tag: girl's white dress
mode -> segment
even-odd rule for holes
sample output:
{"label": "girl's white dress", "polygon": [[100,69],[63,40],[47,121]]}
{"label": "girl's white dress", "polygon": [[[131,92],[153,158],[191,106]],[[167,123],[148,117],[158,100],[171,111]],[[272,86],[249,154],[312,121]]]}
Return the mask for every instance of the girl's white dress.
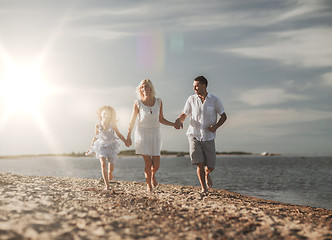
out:
{"label": "girl's white dress", "polygon": [[115,161],[119,152],[119,143],[117,142],[117,138],[113,128],[105,129],[102,127],[101,123],[98,123],[97,126],[99,132],[96,136],[97,139],[91,147],[87,155],[94,154],[98,158],[104,157],[110,162],[115,163]]}
{"label": "girl's white dress", "polygon": [[136,154],[146,155],[151,156],[160,156],[161,144],[160,130],[159,115],[161,103],[161,98],[156,98],[155,104],[151,107],[144,105],[141,100],[136,100],[135,103],[138,107],[139,111],[138,116],[138,120],[135,132],[135,140]]}

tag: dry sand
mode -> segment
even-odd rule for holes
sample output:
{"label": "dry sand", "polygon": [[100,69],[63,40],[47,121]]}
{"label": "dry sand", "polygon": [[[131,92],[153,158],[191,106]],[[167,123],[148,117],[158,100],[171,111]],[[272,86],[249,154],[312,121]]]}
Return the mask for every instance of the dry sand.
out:
{"label": "dry sand", "polygon": [[104,191],[103,182],[99,180],[67,178],[23,176],[4,173],[0,173],[0,239],[151,239],[287,239],[332,239],[332,210],[286,204],[247,196],[222,190],[212,189],[206,194],[200,194],[198,187],[167,185],[160,184],[152,193],[146,192],[145,184],[140,182],[112,182],[111,186],[116,192]]}

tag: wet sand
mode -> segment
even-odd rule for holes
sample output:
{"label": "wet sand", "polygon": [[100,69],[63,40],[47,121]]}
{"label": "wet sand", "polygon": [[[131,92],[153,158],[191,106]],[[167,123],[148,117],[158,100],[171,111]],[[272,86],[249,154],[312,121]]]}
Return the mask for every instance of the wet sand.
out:
{"label": "wet sand", "polygon": [[332,210],[287,204],[247,196],[222,190],[212,189],[206,194],[201,194],[198,187],[171,185],[165,185],[161,184],[151,193],[146,192],[145,182],[112,182],[111,186],[115,192],[103,190],[104,186],[102,181],[89,179],[23,176],[4,173],[0,173],[0,239],[151,239],[288,239],[332,239]]}

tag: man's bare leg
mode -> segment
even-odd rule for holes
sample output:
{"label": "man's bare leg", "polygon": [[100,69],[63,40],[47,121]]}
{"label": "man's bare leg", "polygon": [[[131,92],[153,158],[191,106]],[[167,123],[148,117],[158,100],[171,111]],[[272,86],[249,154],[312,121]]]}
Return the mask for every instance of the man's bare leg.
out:
{"label": "man's bare leg", "polygon": [[197,174],[202,188],[202,192],[206,192],[207,190],[206,182],[205,177],[205,168],[204,163],[198,163],[197,166]]}
{"label": "man's bare leg", "polygon": [[211,168],[206,166],[205,169],[205,180],[208,188],[212,188],[213,185],[211,177],[209,174],[215,169],[213,168]]}

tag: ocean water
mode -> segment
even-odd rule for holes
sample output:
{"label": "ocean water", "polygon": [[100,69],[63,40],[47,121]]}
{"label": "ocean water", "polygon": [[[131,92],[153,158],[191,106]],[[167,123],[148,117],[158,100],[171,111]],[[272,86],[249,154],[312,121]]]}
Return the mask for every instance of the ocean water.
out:
{"label": "ocean water", "polygon": [[[247,195],[288,203],[315,207],[319,207],[332,210],[332,157],[308,157],[286,156],[255,156],[248,155],[244,156],[217,156],[217,167],[212,174],[213,184],[215,188],[223,189]],[[74,177],[98,179],[101,177],[101,173],[99,160],[89,157],[24,157],[20,158],[0,159],[0,172],[7,172],[17,174],[41,176],[53,176]],[[195,167],[191,165],[189,157],[162,156],[160,169],[157,174],[157,178],[158,182],[166,184],[200,186],[198,180]],[[129,157],[121,157],[117,160],[114,173],[115,180],[136,181],[144,182],[144,160],[139,156],[131,156]]]}

